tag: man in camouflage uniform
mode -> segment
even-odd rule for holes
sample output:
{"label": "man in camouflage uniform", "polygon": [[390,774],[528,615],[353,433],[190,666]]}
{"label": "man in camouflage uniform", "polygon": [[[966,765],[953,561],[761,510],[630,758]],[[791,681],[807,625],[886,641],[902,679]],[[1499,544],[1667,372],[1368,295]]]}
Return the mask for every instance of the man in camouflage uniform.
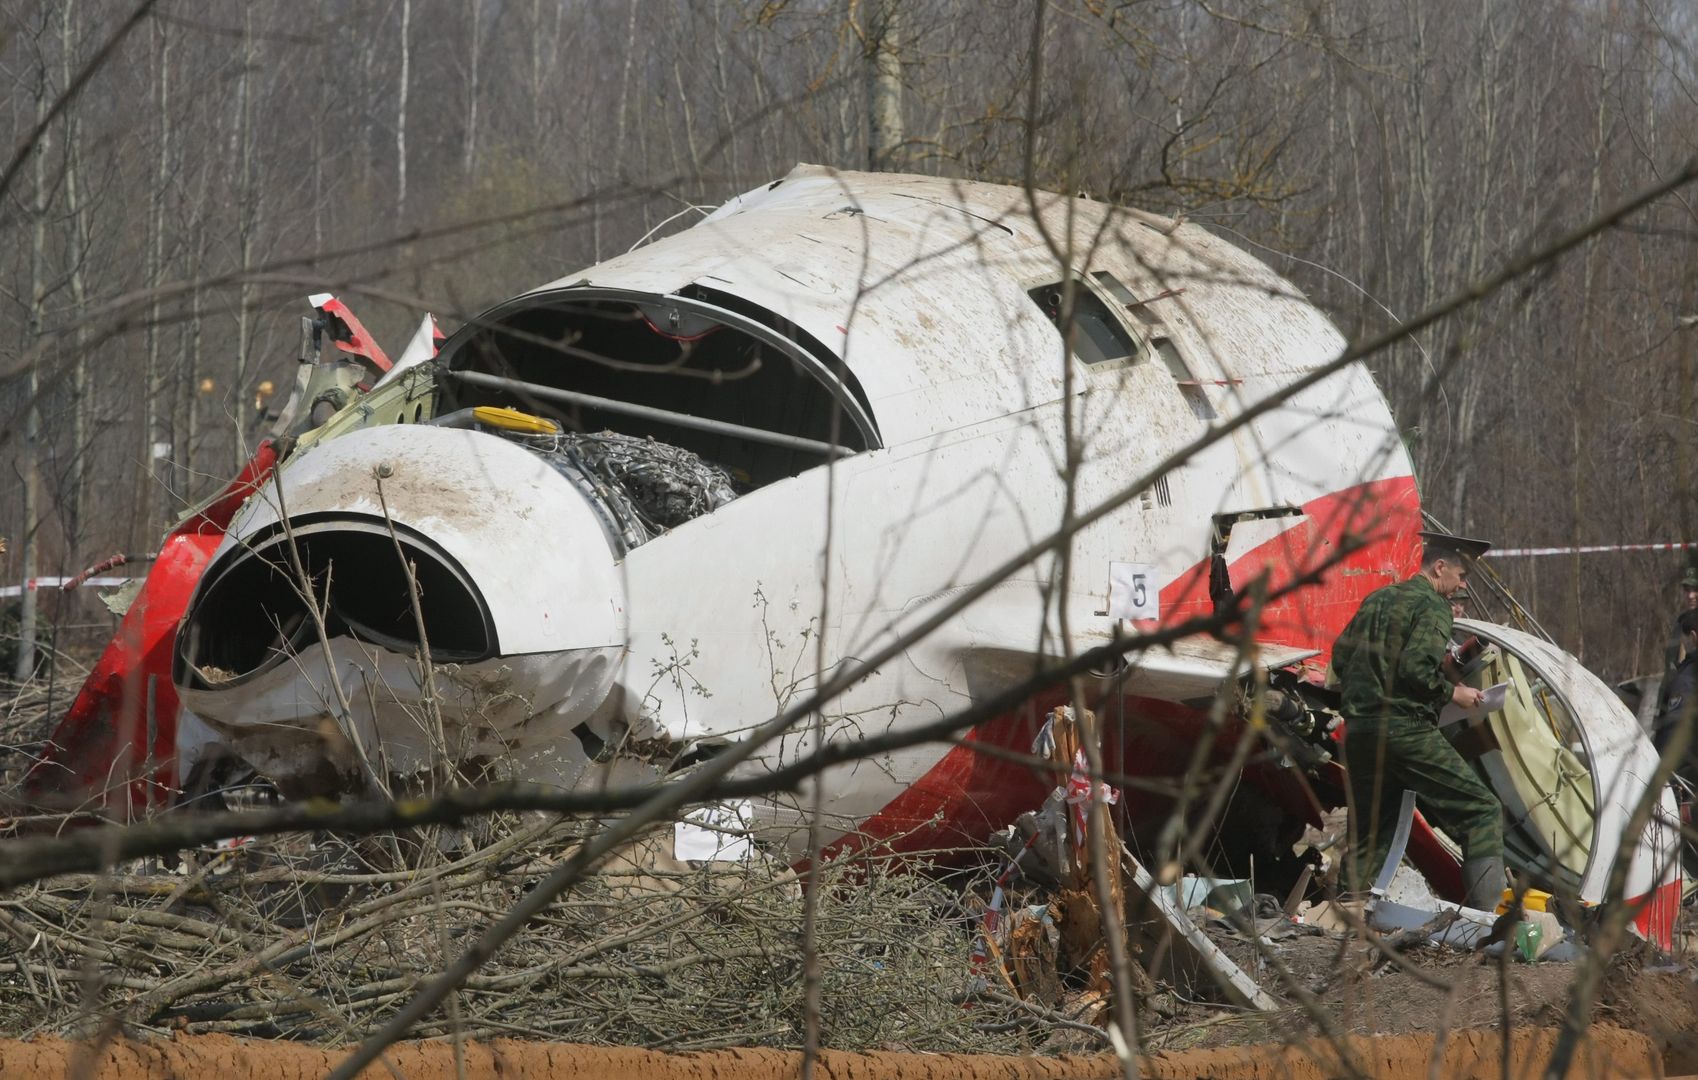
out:
{"label": "man in camouflage uniform", "polygon": [[1470,563],[1490,547],[1486,542],[1423,532],[1422,568],[1416,576],[1370,593],[1334,645],[1333,665],[1341,685],[1342,709],[1346,722],[1345,757],[1352,797],[1353,885],[1359,889],[1374,878],[1387,856],[1405,789],[1415,792],[1420,810],[1462,845],[1465,904],[1489,911],[1499,904],[1504,881],[1501,809],[1497,799],[1436,727],[1440,709],[1452,702],[1468,710],[1480,704],[1482,691],[1446,679],[1443,667],[1453,628],[1449,598],[1464,585]]}
{"label": "man in camouflage uniform", "polygon": [[[1660,755],[1664,751],[1676,728],[1695,708],[1694,702],[1698,697],[1698,610],[1685,610],[1676,619],[1677,641],[1683,652],[1683,658],[1664,681],[1660,691],[1659,712],[1653,724],[1653,742]],[[1698,745],[1688,747],[1687,761],[1698,757]]]}
{"label": "man in camouflage uniform", "polygon": [[1453,618],[1461,618],[1466,616],[1467,612],[1466,607],[1472,598],[1466,585],[1458,587],[1456,591],[1449,596],[1448,600]]}
{"label": "man in camouflage uniform", "polygon": [[[1463,629],[1453,629],[1442,663],[1443,674],[1451,684],[1462,683],[1467,663],[1478,655],[1479,643],[1477,638]],[[1472,598],[1465,585],[1457,589],[1448,599],[1453,621],[1467,616],[1466,605]]]}
{"label": "man in camouflage uniform", "polygon": [[1678,621],[1686,612],[1698,610],[1698,568],[1689,568],[1678,583],[1679,604],[1666,648],[1664,677],[1665,683],[1672,675],[1674,670],[1686,655],[1683,634]]}

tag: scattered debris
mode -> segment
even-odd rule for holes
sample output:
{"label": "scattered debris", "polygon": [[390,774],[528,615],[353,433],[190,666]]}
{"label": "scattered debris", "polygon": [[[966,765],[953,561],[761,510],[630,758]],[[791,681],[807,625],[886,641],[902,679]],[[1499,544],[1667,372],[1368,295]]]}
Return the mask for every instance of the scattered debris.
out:
{"label": "scattered debris", "polygon": [[[0,915],[0,1030],[14,1034],[76,1034],[111,1016],[135,1032],[226,1033],[336,1046],[375,1030],[535,883],[565,859],[591,823],[504,817],[484,827],[377,837],[354,844],[304,835],[266,838],[220,853],[185,852],[181,867],[126,866],[110,877],[66,876],[8,896]],[[672,859],[671,828],[647,836],[541,913],[466,983],[451,1009],[424,1018],[418,1038],[458,1032],[468,1038],[520,1037],[683,1049],[720,1045],[797,1047],[803,1030],[801,939],[805,901],[792,871],[763,857],[692,865]],[[817,934],[830,1047],[1028,1053],[1043,1046],[1054,1030],[1020,1006],[985,1000],[966,1010],[953,997],[966,986],[970,920],[955,889],[905,860],[845,855],[823,869]]]}
{"label": "scattered debris", "polygon": [[[1501,950],[1510,937],[1518,955],[1530,961],[1544,958],[1565,943],[1564,930],[1554,916],[1546,912],[1490,913],[1440,901],[1436,909],[1421,910],[1379,899],[1368,908],[1368,922],[1376,929],[1386,932],[1414,932],[1413,940],[1465,950],[1485,949],[1489,954]],[[1572,949],[1566,949],[1557,958],[1572,958]],[[1410,937],[1399,935],[1399,943],[1412,942]]]}
{"label": "scattered debris", "polygon": [[[1161,943],[1180,970],[1203,971],[1233,1004],[1266,1011],[1278,1008],[1275,999],[1264,990],[1195,925],[1183,909],[1167,900],[1149,872],[1123,847],[1122,857],[1129,870],[1134,887],[1144,900],[1158,912],[1171,933],[1162,935]],[[1197,981],[1187,977],[1186,983]]]}
{"label": "scattered debris", "polygon": [[737,497],[730,474],[688,450],[649,438],[634,437],[606,430],[597,434],[563,435],[551,440],[538,440],[549,453],[558,453],[575,461],[581,469],[620,491],[652,534],[658,534],[730,503]]}
{"label": "scattered debris", "polygon": [[1332,934],[1343,935],[1354,932],[1363,924],[1366,901],[1321,901],[1312,903],[1305,901],[1300,906],[1296,916],[1301,922]]}
{"label": "scattered debris", "polygon": [[[1119,917],[1105,920],[1102,899],[1094,879],[1090,821],[1094,815],[1107,833],[1100,848],[1111,857],[1122,848],[1109,814],[1095,812],[1119,801],[1119,791],[1094,779],[1081,739],[1094,737],[1096,718],[1087,711],[1083,734],[1070,706],[1052,709],[1033,744],[1033,755],[1046,759],[1055,775],[1063,779],[1035,815],[1022,815],[1027,838],[998,879],[986,912],[974,960],[993,962],[1002,982],[1019,994],[1022,983],[1050,996],[1051,983],[1071,982],[1077,989],[1074,1015],[1086,1024],[1106,1024],[1114,991],[1108,926],[1117,926],[1124,946],[1126,923],[1125,886],[1117,866],[1109,875],[1110,902]],[[1001,913],[1007,885],[1028,855],[1037,850],[1048,860],[1046,877],[1058,884],[1053,899],[1034,917],[1032,907],[1005,921]],[[1154,989],[1147,976],[1139,979],[1138,991],[1145,997]]]}
{"label": "scattered debris", "polygon": [[748,859],[755,853],[749,835],[753,814],[751,805],[745,800],[732,804],[711,804],[689,812],[674,825],[673,856],[678,860],[690,862],[736,862]]}
{"label": "scattered debris", "polygon": [[1201,908],[1207,908],[1222,913],[1236,912],[1251,906],[1254,898],[1248,879],[1217,879],[1187,874],[1174,884],[1161,886],[1169,901],[1188,912]]}
{"label": "scattered debris", "polygon": [[[1025,814],[1001,835],[1006,849],[1024,836],[997,884],[986,913],[980,954],[996,961],[1003,980],[1019,994],[1022,984],[1047,994],[1058,981],[1072,980],[1081,986],[1077,998],[1087,1005],[1082,1014],[1105,1022],[1112,991],[1100,904],[1090,876],[1091,853],[1086,826],[1092,800],[1111,806],[1119,795],[1111,786],[1092,782],[1077,723],[1069,707],[1053,709],[1034,743],[1033,754],[1046,758],[1058,775],[1066,777],[1037,812]],[[1199,971],[1233,1004],[1268,1011],[1278,1004],[1204,934],[1188,915],[1184,887],[1160,886],[1113,832],[1106,839],[1118,863],[1110,877],[1122,927],[1141,926],[1136,952],[1170,978],[1180,971],[1185,984],[1196,982]],[[1055,885],[1055,899],[1047,905],[1024,907],[1009,921],[999,917],[1005,888],[1017,868]],[[1243,896],[1248,883],[1216,881],[1205,889],[1200,879],[1189,879],[1200,898],[1212,895]],[[1146,998],[1155,989],[1143,967],[1137,968]],[[1051,962],[1061,969],[1058,978],[1040,970]],[[1040,929],[1047,923],[1059,928],[1054,938]],[[1086,725],[1094,729],[1096,718],[1087,712]]]}
{"label": "scattered debris", "polygon": [[[1555,916],[1546,910],[1549,895],[1536,890],[1518,897],[1508,890],[1498,910],[1488,912],[1437,899],[1420,883],[1413,881],[1402,864],[1416,810],[1416,794],[1406,790],[1402,795],[1397,828],[1364,910],[1368,923],[1377,930],[1397,932],[1396,945],[1401,948],[1418,941],[1465,950],[1501,951],[1509,943],[1524,960],[1572,959],[1577,948]],[[1400,893],[1409,899],[1401,904],[1390,895],[1402,882]]]}

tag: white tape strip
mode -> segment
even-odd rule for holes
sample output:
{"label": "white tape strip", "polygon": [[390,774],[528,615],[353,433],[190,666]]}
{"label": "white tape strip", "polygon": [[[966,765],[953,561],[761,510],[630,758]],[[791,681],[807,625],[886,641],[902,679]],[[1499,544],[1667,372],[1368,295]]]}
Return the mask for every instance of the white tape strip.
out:
{"label": "white tape strip", "polygon": [[[67,582],[74,580],[74,577],[54,576],[30,578],[24,584],[0,587],[0,598],[20,596],[24,591],[38,591],[44,589],[62,588]],[[82,587],[112,587],[126,584],[132,579],[128,577],[91,577],[82,582]]]}
{"label": "white tape strip", "polygon": [[1603,545],[1508,549],[1493,548],[1487,554],[1487,558],[1558,555],[1640,551],[1675,551],[1698,549],[1698,542],[1671,542],[1665,543]]}

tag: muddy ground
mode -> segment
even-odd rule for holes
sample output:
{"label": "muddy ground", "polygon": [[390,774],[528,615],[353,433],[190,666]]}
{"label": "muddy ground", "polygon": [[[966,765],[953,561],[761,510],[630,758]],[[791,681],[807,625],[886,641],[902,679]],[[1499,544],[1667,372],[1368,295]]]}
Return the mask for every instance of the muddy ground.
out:
{"label": "muddy ground", "polygon": [[[1551,960],[1528,963],[1422,944],[1395,950],[1368,945],[1362,937],[1276,918],[1280,904],[1273,896],[1261,896],[1260,941],[1241,918],[1193,908],[1192,917],[1215,945],[1282,1005],[1269,1013],[1223,1006],[1213,987],[1200,973],[1164,969],[1153,988],[1145,987],[1138,1015],[1140,1044],[1151,1053],[1288,1043],[1333,1035],[1386,1036],[1510,1032],[1560,1028],[1567,1014],[1580,964]],[[1645,1035],[1677,1073],[1698,1073],[1698,963],[1658,952],[1638,939],[1614,956],[1588,1017],[1591,1024],[1607,1024]],[[1047,1052],[1096,1050],[1103,1044],[1089,1034],[1059,1026],[1038,1048]],[[1062,999],[1047,1001],[1059,1018],[1077,1019],[1089,995],[1078,992],[1076,975],[1062,975]],[[1145,961],[1162,954],[1155,942],[1166,930],[1147,907],[1135,941]],[[1683,911],[1676,941],[1698,941],[1698,907]],[[1011,899],[1011,908],[1044,903],[1050,897],[1039,887]],[[1322,899],[1321,886],[1310,885],[1310,900]]]}
{"label": "muddy ground", "polygon": [[[487,1080],[535,1077],[556,1080],[792,1080],[800,1073],[801,1055],[791,1050],[750,1049],[674,1054],[618,1048],[498,1040],[457,1046],[447,1041],[393,1046],[382,1063],[364,1069],[360,1080]],[[1162,1080],[1322,1080],[1353,1073],[1381,1080],[1423,1080],[1431,1076],[1468,1080],[1504,1076],[1504,1045],[1490,1032],[1458,1032],[1439,1045],[1431,1035],[1347,1040],[1289,1049],[1204,1049],[1145,1056],[1137,1061],[1137,1075]],[[254,1042],[209,1034],[143,1043],[119,1041],[90,1045],[48,1039],[30,1043],[0,1042],[0,1074],[11,1080],[57,1080],[70,1074],[97,1080],[218,1080],[235,1075],[256,1080],[303,1080],[324,1075],[342,1059],[343,1051]],[[1106,1054],[1053,1057],[1004,1057],[950,1054],[852,1053],[825,1051],[817,1061],[815,1075],[825,1080],[1107,1080],[1124,1076],[1119,1060]],[[1659,1076],[1660,1064],[1648,1039],[1622,1029],[1598,1026],[1591,1032],[1572,1075],[1596,1078]],[[1555,1039],[1551,1030],[1519,1031],[1508,1047],[1508,1077],[1537,1077]]]}
{"label": "muddy ground", "polygon": [[[1574,964],[1549,962],[1500,964],[1497,960],[1433,947],[1414,948],[1403,954],[1404,967],[1387,962],[1370,971],[1359,971],[1374,954],[1362,946],[1330,937],[1312,936],[1277,943],[1278,957],[1298,983],[1313,992],[1316,1004],[1335,1029],[1359,1035],[1393,1036],[1473,1031],[1497,1040],[1497,1032],[1557,1028],[1567,1011],[1576,971]],[[1593,1025],[1615,1027],[1643,1034],[1656,1048],[1671,1075],[1698,1072],[1698,973],[1689,965],[1636,948],[1614,959],[1590,1016]],[[1153,1024],[1143,1039],[1147,1049],[1172,1051],[1279,1043],[1325,1035],[1311,1008],[1294,1003],[1276,1012],[1257,1014],[1194,1003]],[[1216,931],[1210,935],[1248,970],[1256,970],[1253,950]],[[1264,967],[1259,974],[1269,988],[1276,986]]]}

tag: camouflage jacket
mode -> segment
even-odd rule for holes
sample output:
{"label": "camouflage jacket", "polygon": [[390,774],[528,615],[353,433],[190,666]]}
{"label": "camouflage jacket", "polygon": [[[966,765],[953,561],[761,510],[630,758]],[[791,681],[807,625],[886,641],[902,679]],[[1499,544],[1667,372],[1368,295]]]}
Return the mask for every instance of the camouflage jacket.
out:
{"label": "camouflage jacket", "polygon": [[1669,637],[1665,647],[1665,659],[1664,678],[1665,682],[1673,676],[1675,670],[1683,660],[1683,642],[1684,636],[1679,623],[1679,612],[1670,625]]}
{"label": "camouflage jacket", "polygon": [[1342,688],[1342,712],[1348,721],[1416,720],[1435,724],[1439,710],[1451,699],[1452,686],[1440,667],[1454,627],[1449,604],[1425,577],[1418,576],[1377,590],[1366,598],[1333,647],[1333,666]]}
{"label": "camouflage jacket", "polygon": [[1675,726],[1682,718],[1688,706],[1688,701],[1698,689],[1698,656],[1688,655],[1666,678],[1659,692],[1660,700],[1659,714],[1654,722],[1653,732],[1661,733]]}

